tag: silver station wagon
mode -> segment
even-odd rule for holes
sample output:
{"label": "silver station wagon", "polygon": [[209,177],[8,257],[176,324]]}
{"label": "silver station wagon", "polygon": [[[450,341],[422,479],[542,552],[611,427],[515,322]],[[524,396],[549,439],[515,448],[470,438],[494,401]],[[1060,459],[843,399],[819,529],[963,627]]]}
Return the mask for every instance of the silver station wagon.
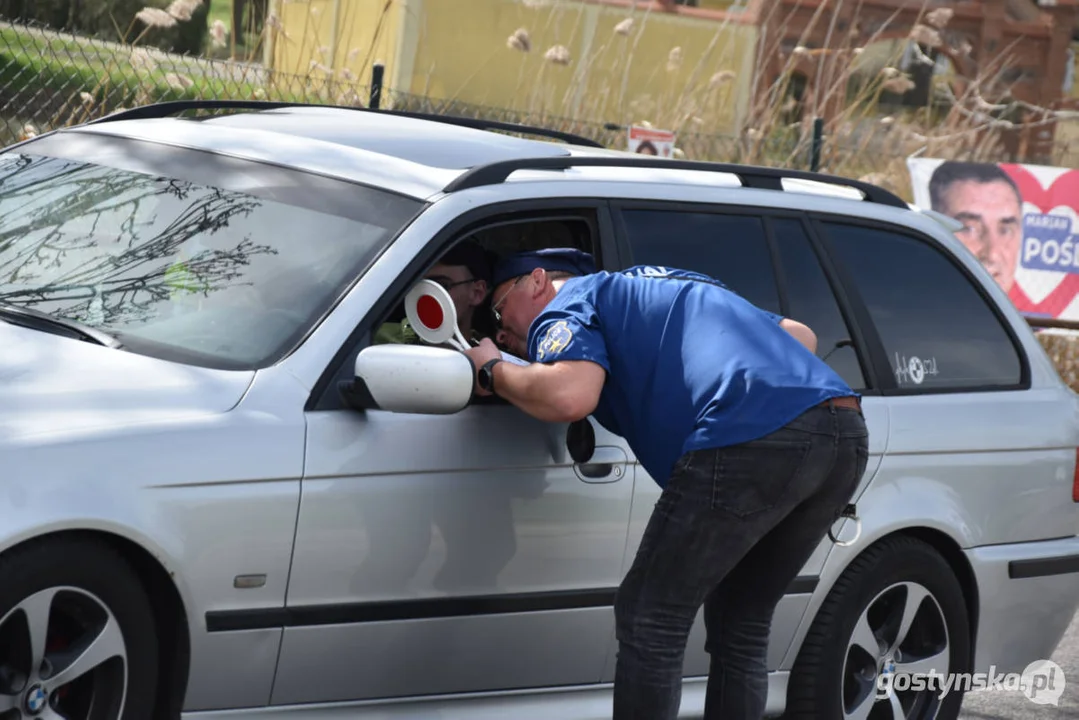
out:
{"label": "silver station wagon", "polygon": [[[526,249],[569,245],[592,253],[604,270],[656,264],[707,273],[760,306],[805,322],[818,334],[820,356],[863,396],[872,455],[857,497],[857,519],[841,519],[805,566],[775,614],[769,650],[769,713],[795,718],[955,718],[963,695],[913,688],[881,694],[881,682],[902,673],[1019,672],[1052,653],[1079,604],[1076,472],[1079,407],[1024,319],[941,217],[918,210],[882,188],[820,174],[635,156],[551,131],[458,119],[346,108],[222,101],[155,104],[45,134],[0,153],[0,718],[88,720],[291,718],[591,719],[609,717],[615,658],[613,600],[660,491],[622,439],[597,426],[590,456],[570,455],[566,425],[534,420],[501,400],[473,396],[471,366],[458,350],[412,342],[375,342],[378,330],[407,316],[406,296],[452,246],[468,240],[495,256]],[[683,717],[700,716],[708,658],[699,621],[684,657]],[[492,333],[489,305],[476,313],[478,333]]]}

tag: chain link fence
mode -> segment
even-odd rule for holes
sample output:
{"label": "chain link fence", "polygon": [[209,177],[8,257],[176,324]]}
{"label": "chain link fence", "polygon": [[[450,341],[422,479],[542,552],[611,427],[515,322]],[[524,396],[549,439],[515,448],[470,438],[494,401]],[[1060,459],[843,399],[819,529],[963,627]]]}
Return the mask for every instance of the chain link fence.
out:
{"label": "chain link fence", "polygon": [[360,104],[364,89],[348,82],[328,80],[324,77],[271,73],[258,64],[206,59],[167,53],[151,47],[128,45],[53,31],[26,24],[13,24],[0,17],[0,145],[6,145],[28,135],[91,120],[125,108],[170,100],[226,99],[271,100],[312,103]]}
{"label": "chain link fence", "polygon": [[[54,31],[0,18],[0,147],[32,135],[101,117],[122,109],[163,101],[225,99],[265,100],[367,107],[371,106],[371,81],[317,68],[305,76],[270,71],[259,64],[205,59],[167,53],[154,48],[128,45]],[[613,149],[625,149],[628,129],[617,124],[592,122],[548,114],[477,105],[456,100],[426,97],[378,88],[379,108],[529,125],[579,135]],[[768,157],[768,164],[809,167],[810,139],[800,132],[775,133],[764,139],[682,130],[678,132],[678,155],[691,159],[746,163]]]}
{"label": "chain link fence", "polygon": [[[425,97],[396,91],[385,90],[380,93],[380,108],[527,125],[577,135],[599,143],[609,149],[626,150],[628,127],[615,123],[601,123],[540,112],[531,112],[472,104],[456,100]],[[754,139],[749,136],[741,138],[730,135],[680,130],[677,134],[677,149],[679,156],[689,159],[723,162],[743,162],[754,152],[760,152]],[[776,134],[763,140],[766,154],[777,157],[795,156],[789,166],[808,166],[810,140],[801,133]]]}

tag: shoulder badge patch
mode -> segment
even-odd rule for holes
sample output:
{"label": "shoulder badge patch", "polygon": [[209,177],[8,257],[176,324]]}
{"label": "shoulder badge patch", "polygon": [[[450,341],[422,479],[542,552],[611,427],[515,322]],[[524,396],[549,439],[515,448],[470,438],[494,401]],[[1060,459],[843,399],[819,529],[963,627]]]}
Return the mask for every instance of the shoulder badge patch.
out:
{"label": "shoulder badge patch", "polygon": [[562,351],[569,345],[573,338],[573,334],[566,321],[558,321],[549,329],[540,343],[537,352],[537,360],[544,360],[548,355],[554,355]]}
{"label": "shoulder badge patch", "polygon": [[629,270],[623,273],[629,277],[669,277],[672,271],[667,268],[662,266],[640,266]]}

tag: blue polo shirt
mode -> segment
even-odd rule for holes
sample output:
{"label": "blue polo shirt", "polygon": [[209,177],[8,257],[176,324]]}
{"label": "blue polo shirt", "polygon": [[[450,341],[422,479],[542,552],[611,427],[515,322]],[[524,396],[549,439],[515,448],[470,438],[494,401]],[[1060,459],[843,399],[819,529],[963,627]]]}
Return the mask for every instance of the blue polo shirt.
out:
{"label": "blue polo shirt", "polygon": [[528,338],[529,358],[534,362],[585,360],[602,365],[608,375],[593,417],[611,432],[625,438],[646,471],[663,488],[679,456],[693,450],[731,445],[759,438],[780,428],[809,408],[828,399],[856,394],[839,376],[779,325],[780,317],[756,307],[712,278],[676,269],[638,266],[619,273],[601,272],[568,280],[530,327]]}

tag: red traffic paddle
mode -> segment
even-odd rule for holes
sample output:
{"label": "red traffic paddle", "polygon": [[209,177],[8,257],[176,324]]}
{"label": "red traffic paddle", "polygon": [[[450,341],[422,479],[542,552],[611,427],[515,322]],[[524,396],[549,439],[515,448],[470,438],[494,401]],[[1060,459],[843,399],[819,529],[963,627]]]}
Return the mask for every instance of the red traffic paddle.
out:
{"label": "red traffic paddle", "polygon": [[422,340],[433,345],[440,345],[447,343],[460,350],[467,350],[470,346],[457,326],[456,309],[447,290],[433,280],[423,279],[410,290],[405,299],[405,308],[410,324]]}

